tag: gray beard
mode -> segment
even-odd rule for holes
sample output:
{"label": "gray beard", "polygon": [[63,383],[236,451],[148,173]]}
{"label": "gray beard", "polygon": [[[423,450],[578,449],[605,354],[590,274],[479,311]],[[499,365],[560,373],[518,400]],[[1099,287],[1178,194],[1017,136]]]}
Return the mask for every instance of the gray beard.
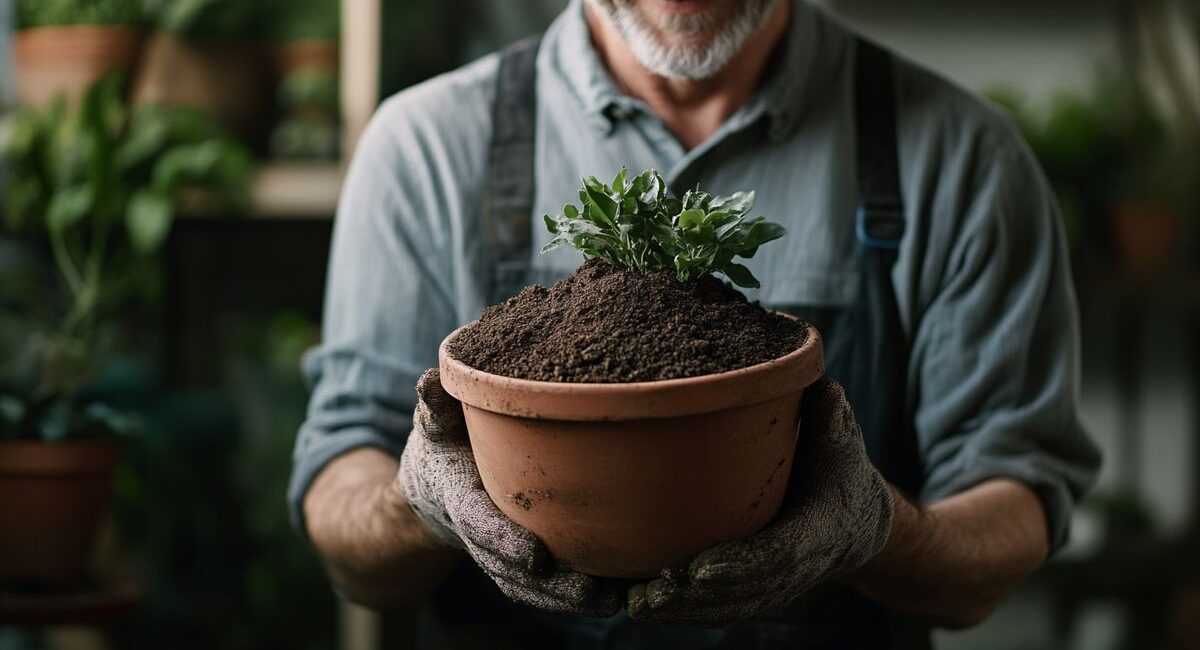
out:
{"label": "gray beard", "polygon": [[709,32],[714,26],[714,18],[709,15],[669,17],[653,25],[649,24],[647,17],[637,11],[633,0],[586,0],[589,4],[601,14],[618,33],[630,48],[636,59],[650,72],[666,78],[680,80],[700,80],[712,77],[725,67],[735,54],[740,51],[747,41],[762,25],[779,0],[745,0],[736,14],[724,24],[717,26],[716,32],[707,43],[679,45],[667,45],[660,40],[656,30],[676,34],[693,34]]}

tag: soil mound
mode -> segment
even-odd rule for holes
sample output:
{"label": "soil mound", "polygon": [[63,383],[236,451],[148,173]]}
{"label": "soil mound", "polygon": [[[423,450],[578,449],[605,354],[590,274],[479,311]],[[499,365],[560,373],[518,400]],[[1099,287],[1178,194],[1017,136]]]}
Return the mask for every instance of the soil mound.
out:
{"label": "soil mound", "polygon": [[616,268],[597,258],[583,264],[577,272],[548,289],[534,284],[506,302],[485,308],[477,322],[460,333],[450,345],[451,355],[471,366],[493,374],[532,380],[585,383],[614,383],[664,380],[704,375],[738,369],[781,357],[804,345],[808,331],[802,323],[770,313],[727,284],[709,276],[692,282],[678,282],[673,271],[661,270],[641,274]]}

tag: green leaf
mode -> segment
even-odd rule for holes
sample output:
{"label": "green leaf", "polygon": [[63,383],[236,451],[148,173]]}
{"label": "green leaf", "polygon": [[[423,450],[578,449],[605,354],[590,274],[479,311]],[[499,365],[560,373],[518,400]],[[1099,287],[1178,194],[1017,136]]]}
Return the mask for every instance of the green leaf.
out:
{"label": "green leaf", "polygon": [[649,206],[653,206],[661,203],[663,199],[663,190],[665,183],[660,175],[652,170],[646,170],[639,178],[645,187],[638,199],[640,203]]}
{"label": "green leaf", "polygon": [[93,403],[84,410],[82,415],[85,422],[85,426],[99,436],[127,436],[138,432],[142,424],[134,417],[127,413],[122,412],[100,403]]}
{"label": "green leaf", "polygon": [[736,215],[733,213],[718,210],[714,210],[706,214],[704,219],[705,223],[709,223],[715,228],[722,226],[736,219]]}
{"label": "green leaf", "polygon": [[666,248],[673,248],[678,245],[679,239],[679,233],[670,225],[655,221],[648,223],[648,229],[659,244]]}
{"label": "green leaf", "polygon": [[758,288],[760,284],[747,267],[736,263],[730,263],[720,270],[735,284],[744,288]]}
{"label": "green leaf", "polygon": [[714,234],[711,225],[701,223],[695,227],[682,230],[680,234],[680,238],[687,243],[696,246],[704,246],[714,241]]}
{"label": "green leaf", "polygon": [[699,209],[689,209],[680,213],[678,220],[679,227],[683,229],[689,229],[698,226],[704,222],[705,213]]}
{"label": "green leaf", "polygon": [[714,198],[710,204],[709,209],[715,211],[719,210],[729,212],[735,214],[743,214],[751,209],[755,201],[756,192],[738,192],[728,196]]}
{"label": "green leaf", "polygon": [[64,397],[55,400],[42,414],[36,425],[42,440],[48,442],[59,442],[67,439],[71,429],[72,411],[69,403]]}
{"label": "green leaf", "polygon": [[45,214],[37,214],[40,201],[47,192],[40,179],[34,175],[15,175],[9,179],[8,186],[9,193],[7,198],[8,216],[8,223],[14,228],[19,228],[29,219],[41,218]]}
{"label": "green leaf", "polygon": [[566,238],[562,237],[558,237],[548,243],[541,248],[539,254],[545,254],[562,246],[571,242]]}
{"label": "green leaf", "polygon": [[167,144],[170,136],[170,116],[162,111],[154,110],[141,110],[136,113],[132,119],[128,135],[116,150],[115,157],[117,165],[126,170],[148,161]]}
{"label": "green leaf", "polygon": [[595,213],[591,215],[594,219],[600,217],[609,224],[614,224],[617,211],[617,204],[606,194],[603,186],[593,177],[588,179],[585,191],[587,196],[590,201],[590,207],[594,209]]}
{"label": "green leaf", "polygon": [[783,237],[786,233],[786,229],[782,226],[778,224],[762,221],[761,218],[750,224],[748,229],[740,244],[743,249],[756,249],[764,243]]}
{"label": "green leaf", "polygon": [[660,207],[669,217],[673,217],[679,214],[683,209],[682,203],[679,199],[672,197],[666,197],[660,203]]}
{"label": "green leaf", "polygon": [[153,175],[155,188],[163,192],[171,192],[186,181],[202,181],[210,178],[221,163],[224,156],[231,155],[230,149],[220,140],[209,140],[199,143],[179,145],[165,151],[155,166]]}
{"label": "green leaf", "polygon": [[738,216],[732,220],[720,226],[715,232],[717,239],[723,243],[733,240],[740,237],[744,223],[742,216]]}
{"label": "green leaf", "polygon": [[27,408],[24,401],[11,395],[0,395],[0,422],[10,425],[17,425],[23,421],[27,412]]}
{"label": "green leaf", "polygon": [[611,187],[614,193],[622,195],[624,194],[626,173],[628,168],[622,167],[618,172],[611,183]]}
{"label": "green leaf", "polygon": [[7,118],[5,126],[5,140],[3,144],[3,152],[12,158],[19,158],[30,155],[41,139],[41,123],[36,114],[25,113],[13,118]]}
{"label": "green leaf", "polygon": [[697,189],[686,192],[683,199],[683,209],[699,209],[703,211],[707,211],[711,202],[711,196],[707,193]]}
{"label": "green leaf", "polygon": [[548,231],[554,234],[559,234],[559,227],[556,221],[548,215],[544,215],[543,218]]}
{"label": "green leaf", "polygon": [[95,192],[91,186],[76,186],[64,189],[53,196],[48,206],[46,215],[47,225],[51,232],[60,235],[77,223],[93,208],[95,201]]}
{"label": "green leaf", "polygon": [[126,225],[129,232],[130,241],[135,251],[142,254],[149,254],[157,250],[165,240],[170,229],[173,215],[173,208],[170,198],[165,194],[152,190],[140,190],[131,197],[126,216]]}

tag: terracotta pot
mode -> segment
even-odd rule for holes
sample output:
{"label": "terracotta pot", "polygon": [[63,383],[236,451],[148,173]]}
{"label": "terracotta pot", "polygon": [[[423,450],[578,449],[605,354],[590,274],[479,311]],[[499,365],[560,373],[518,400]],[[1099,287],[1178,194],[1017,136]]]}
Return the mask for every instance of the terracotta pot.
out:
{"label": "terracotta pot", "polygon": [[77,25],[33,28],[17,32],[12,49],[16,68],[18,98],[23,106],[39,106],[64,92],[70,101],[77,100],[92,83],[112,70],[129,71],[138,59],[143,34],[135,28],[118,26]]}
{"label": "terracotta pot", "polygon": [[254,43],[201,42],[182,39],[174,35],[160,32],[153,35],[147,45],[143,63],[135,85],[133,97],[136,104],[155,103],[176,106],[192,106],[203,110],[227,129],[251,143],[262,139],[270,120],[272,86],[265,51]]}
{"label": "terracotta pot", "polygon": [[622,384],[557,383],[516,379],[482,372],[450,357],[447,346],[457,331],[444,340],[438,353],[444,389],[462,402],[470,438],[485,489],[503,513],[542,538],[555,557],[574,570],[597,576],[638,578],[654,575],[663,568],[684,566],[694,554],[715,544],[748,536],[767,524],[781,505],[793,459],[802,391],[824,372],[821,335],[811,326],[806,345],[786,356],[748,368],[694,378]]}
{"label": "terracotta pot", "polygon": [[1128,271],[1139,277],[1152,277],[1167,267],[1178,248],[1183,231],[1183,220],[1177,210],[1166,206],[1130,204],[1117,207],[1112,216],[1111,224],[1115,245],[1122,262]]}
{"label": "terracotta pot", "polygon": [[276,48],[276,62],[278,74],[281,78],[300,70],[319,70],[337,73],[339,57],[339,49],[336,41],[312,39],[285,43]]}
{"label": "terracotta pot", "polygon": [[110,439],[61,443],[18,441],[0,443],[0,584],[69,586],[85,577],[99,528],[108,516],[111,507],[113,477],[119,456],[118,444]]}

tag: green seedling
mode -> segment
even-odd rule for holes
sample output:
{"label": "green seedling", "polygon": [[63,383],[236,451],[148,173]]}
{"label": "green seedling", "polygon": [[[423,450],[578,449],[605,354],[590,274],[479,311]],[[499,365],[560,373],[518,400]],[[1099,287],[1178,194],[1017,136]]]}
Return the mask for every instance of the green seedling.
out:
{"label": "green seedling", "polygon": [[752,288],[761,286],[749,269],[733,259],[753,257],[761,245],[784,236],[785,228],[762,217],[746,218],[755,200],[755,192],[739,192],[729,196],[714,196],[697,189],[686,192],[681,199],[669,195],[663,177],[655,170],[647,170],[631,179],[623,167],[610,184],[606,185],[593,176],[586,179],[579,193],[581,208],[568,203],[558,217],[544,216],[546,226],[556,237],[541,250],[542,254],[568,243],[589,258],[600,258],[617,267],[639,272],[655,269],[673,269],[680,281],[694,280],[713,273],[721,273],[738,286]]}

